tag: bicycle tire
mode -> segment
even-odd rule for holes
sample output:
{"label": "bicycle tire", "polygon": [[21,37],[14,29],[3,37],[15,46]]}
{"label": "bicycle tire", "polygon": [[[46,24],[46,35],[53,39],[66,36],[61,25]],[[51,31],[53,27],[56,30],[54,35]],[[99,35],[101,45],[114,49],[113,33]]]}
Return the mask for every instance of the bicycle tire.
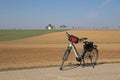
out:
{"label": "bicycle tire", "polygon": [[90,60],[91,64],[93,64],[93,68],[94,66],[97,62],[99,54],[98,53],[98,49],[96,48],[94,48],[91,50],[86,51],[85,56],[84,54],[84,59],[85,63],[89,63]]}
{"label": "bicycle tire", "polygon": [[64,63],[67,59],[70,53],[70,49],[66,49],[66,50],[62,59],[62,64],[61,62],[60,70],[62,70]]}

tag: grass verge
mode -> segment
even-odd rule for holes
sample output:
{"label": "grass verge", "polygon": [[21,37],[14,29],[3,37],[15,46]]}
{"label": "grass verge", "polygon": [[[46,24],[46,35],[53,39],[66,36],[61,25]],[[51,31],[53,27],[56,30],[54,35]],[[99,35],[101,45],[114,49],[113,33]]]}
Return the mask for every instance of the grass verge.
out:
{"label": "grass verge", "polygon": [[59,30],[0,30],[0,41],[4,41],[13,40],[22,39],[30,37],[38,36],[49,33],[56,32],[67,31],[65,30],[60,29],[62,30],[57,29]]}

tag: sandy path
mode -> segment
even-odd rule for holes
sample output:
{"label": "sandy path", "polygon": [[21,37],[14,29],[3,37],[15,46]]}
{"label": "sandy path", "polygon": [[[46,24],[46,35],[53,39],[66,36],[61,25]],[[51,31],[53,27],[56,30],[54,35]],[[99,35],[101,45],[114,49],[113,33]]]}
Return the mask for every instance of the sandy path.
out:
{"label": "sandy path", "polygon": [[63,72],[62,70],[61,72],[58,67],[46,68],[32,69],[22,70],[10,71],[0,72],[0,80],[102,80],[100,79],[105,80],[120,80],[120,68],[119,70],[120,63],[116,63],[118,64],[103,64],[97,65],[94,69],[91,67],[87,67],[81,68],[83,67],[76,67],[75,69],[75,66],[72,66],[64,68]]}

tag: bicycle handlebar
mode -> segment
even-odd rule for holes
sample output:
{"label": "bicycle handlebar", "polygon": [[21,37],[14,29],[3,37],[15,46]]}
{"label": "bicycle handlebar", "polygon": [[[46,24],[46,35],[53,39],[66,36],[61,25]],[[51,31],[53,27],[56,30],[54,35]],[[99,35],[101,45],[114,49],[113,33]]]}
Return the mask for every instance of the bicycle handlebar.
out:
{"label": "bicycle handlebar", "polygon": [[71,35],[67,32],[65,33],[69,36]]}
{"label": "bicycle handlebar", "polygon": [[87,38],[80,38],[80,40],[79,38],[80,42],[85,41],[83,40],[87,40]]}
{"label": "bicycle handlebar", "polygon": [[[79,42],[81,42],[85,40],[87,40],[87,38],[79,38]],[[71,35],[71,33],[70,35],[67,31],[66,33],[69,38]]]}

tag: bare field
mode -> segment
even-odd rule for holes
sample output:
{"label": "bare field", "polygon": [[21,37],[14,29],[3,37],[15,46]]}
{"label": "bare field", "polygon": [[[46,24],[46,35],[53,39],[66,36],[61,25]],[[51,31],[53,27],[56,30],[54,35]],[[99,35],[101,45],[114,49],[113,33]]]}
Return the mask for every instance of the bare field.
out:
{"label": "bare field", "polygon": [[[61,61],[61,59],[67,46],[67,38],[65,34],[65,32],[57,32],[55,33],[51,33],[40,36],[25,39],[10,41],[0,41],[0,68],[2,68],[15,67],[15,68],[19,67],[44,66],[60,65]],[[93,41],[98,45],[99,53],[99,61],[97,62],[120,62],[120,39],[119,34],[120,36],[120,31],[97,31],[79,30],[71,30],[67,32],[69,32],[79,37],[86,37],[89,39],[87,40]],[[67,62],[65,63],[67,64],[71,63],[69,62],[76,63],[75,59],[73,54],[71,53]],[[78,51],[80,52],[82,47],[82,44],[77,44]],[[106,43],[107,42],[109,43]]]}

